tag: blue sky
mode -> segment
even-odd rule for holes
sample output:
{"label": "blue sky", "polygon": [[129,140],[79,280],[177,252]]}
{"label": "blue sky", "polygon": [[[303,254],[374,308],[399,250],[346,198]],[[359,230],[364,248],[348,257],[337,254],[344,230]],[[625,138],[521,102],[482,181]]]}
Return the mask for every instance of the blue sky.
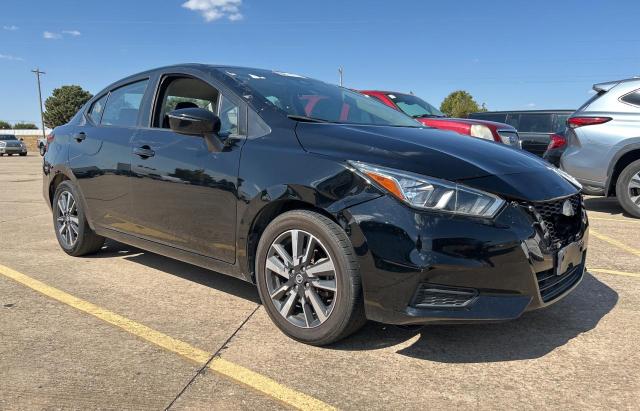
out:
{"label": "blue sky", "polygon": [[287,70],[337,84],[337,67],[344,66],[346,87],[411,91],[437,106],[452,90],[465,89],[491,110],[520,109],[575,108],[588,98],[592,83],[640,74],[640,0],[612,1],[461,1],[299,0],[130,0],[126,1],[30,0],[2,2],[0,17],[0,120],[39,120],[35,79],[30,70],[38,66],[47,73],[43,78],[43,92],[45,99],[54,87],[75,83],[94,93],[116,79],[150,68],[182,62],[205,62]]}

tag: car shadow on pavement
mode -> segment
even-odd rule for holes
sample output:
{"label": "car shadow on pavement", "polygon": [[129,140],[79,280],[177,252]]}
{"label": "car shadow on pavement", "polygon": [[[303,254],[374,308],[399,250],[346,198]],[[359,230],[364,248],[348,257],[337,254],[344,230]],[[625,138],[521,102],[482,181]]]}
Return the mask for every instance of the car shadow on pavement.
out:
{"label": "car shadow on pavement", "polygon": [[508,361],[539,358],[545,355],[576,337],[595,328],[601,319],[617,304],[619,294],[587,272],[579,287],[563,300],[545,309],[526,313],[519,319],[507,322],[490,324],[432,325],[416,330],[404,329],[370,322],[362,331],[330,348],[344,350],[367,350],[383,348],[403,343],[418,336],[418,339],[409,346],[398,350],[399,354],[414,358],[445,363],[478,363]]}
{"label": "car shadow on pavement", "polygon": [[596,212],[607,213],[611,215],[618,215],[633,218],[632,216],[625,212],[621,206],[619,205],[618,200],[614,197],[592,197],[588,198],[585,198],[584,202],[586,207],[587,211]]}
{"label": "car shadow on pavement", "polygon": [[125,255],[124,259],[191,281],[236,296],[255,303],[260,303],[260,301],[257,290],[255,286],[245,281],[210,270],[186,263],[154,253],[146,251],[111,240],[107,240],[103,249],[98,253],[89,257],[92,258],[111,258]]}

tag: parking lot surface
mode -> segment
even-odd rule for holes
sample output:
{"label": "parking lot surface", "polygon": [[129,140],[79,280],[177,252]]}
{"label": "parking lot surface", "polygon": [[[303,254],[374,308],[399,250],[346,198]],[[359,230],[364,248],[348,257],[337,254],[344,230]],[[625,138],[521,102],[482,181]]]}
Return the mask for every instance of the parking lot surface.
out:
{"label": "parking lot surface", "polygon": [[0,409],[80,408],[123,409],[243,409],[268,408],[411,409],[464,407],[537,409],[541,408],[636,409],[640,403],[640,307],[640,220],[627,217],[613,199],[587,198],[591,227],[587,273],[581,285],[568,297],[547,309],[529,313],[515,321],[500,324],[432,326],[411,330],[371,322],[357,334],[331,347],[317,348],[297,343],[279,332],[260,305],[255,287],[245,282],[111,241],[98,255],[82,258],[69,257],[58,247],[53,230],[51,214],[41,195],[41,157],[0,157]]}

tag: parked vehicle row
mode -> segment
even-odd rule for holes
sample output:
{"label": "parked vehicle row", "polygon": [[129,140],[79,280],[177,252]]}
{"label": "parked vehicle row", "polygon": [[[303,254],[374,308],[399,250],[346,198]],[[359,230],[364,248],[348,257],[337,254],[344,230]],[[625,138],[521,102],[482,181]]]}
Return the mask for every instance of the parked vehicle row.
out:
{"label": "parked vehicle row", "polygon": [[0,135],[0,156],[4,156],[6,154],[10,156],[17,154],[21,156],[27,156],[27,149],[26,144],[21,140],[23,139],[18,140],[17,136],[11,135]]}
{"label": "parked vehicle row", "polygon": [[106,237],[211,269],[255,283],[267,314],[284,333],[307,344],[330,344],[358,330],[367,319],[394,324],[457,323],[511,320],[526,312],[558,302],[579,284],[584,275],[589,225],[577,181],[546,162],[507,145],[426,127],[395,109],[356,92],[291,73],[249,68],[188,64],[147,71],[116,82],[95,95],[69,123],[52,131],[44,158],[43,196],[52,210],[55,233],[62,250],[75,257],[99,251]]}
{"label": "parked vehicle row", "polygon": [[565,129],[567,120],[574,110],[523,110],[521,111],[496,111],[475,113],[471,113],[469,117],[473,119],[478,119],[505,123],[517,129],[522,143],[522,148],[525,150],[542,157],[551,141],[551,135],[562,133]]}
{"label": "parked vehicle row", "polygon": [[452,131],[461,134],[498,142],[519,148],[521,147],[520,139],[517,129],[503,122],[456,118],[448,118],[436,108],[425,101],[414,95],[395,92],[370,90],[362,90],[361,93],[373,98],[394,109],[402,112],[415,119],[426,126]]}

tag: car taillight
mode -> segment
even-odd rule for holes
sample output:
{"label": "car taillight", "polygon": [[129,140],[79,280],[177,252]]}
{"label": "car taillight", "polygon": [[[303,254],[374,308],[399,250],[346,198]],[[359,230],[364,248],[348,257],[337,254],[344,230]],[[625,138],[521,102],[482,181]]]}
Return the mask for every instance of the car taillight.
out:
{"label": "car taillight", "polygon": [[50,133],[50,134],[46,136],[46,148],[48,148],[49,144],[53,141],[55,137],[53,132]]}
{"label": "car taillight", "polygon": [[584,126],[602,124],[613,119],[610,117],[570,117],[567,121],[567,125],[573,129]]}
{"label": "car taillight", "polygon": [[550,137],[550,142],[547,148],[547,150],[555,149],[560,148],[566,145],[566,139],[564,136],[557,134],[552,134]]}

